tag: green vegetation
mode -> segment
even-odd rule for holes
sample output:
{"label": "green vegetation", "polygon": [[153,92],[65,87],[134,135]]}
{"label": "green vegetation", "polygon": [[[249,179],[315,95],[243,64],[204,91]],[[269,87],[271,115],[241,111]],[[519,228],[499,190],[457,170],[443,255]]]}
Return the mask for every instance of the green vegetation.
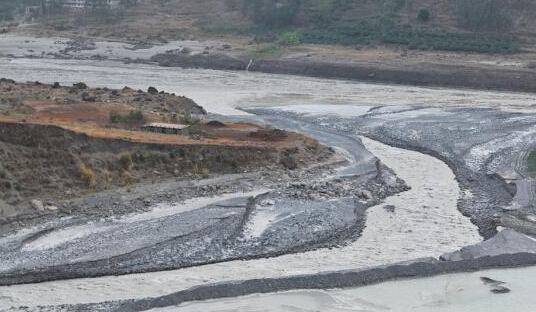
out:
{"label": "green vegetation", "polygon": [[249,16],[256,23],[271,27],[283,27],[292,24],[300,6],[300,0],[245,0],[239,5],[235,3],[236,6],[240,6],[243,13]]}
{"label": "green vegetation", "polygon": [[9,21],[15,20],[14,19],[17,14],[24,13],[24,8],[27,6],[37,6],[41,5],[41,0],[0,0],[0,22]]}
{"label": "green vegetation", "polygon": [[18,1],[8,0],[0,0],[0,22],[5,21],[10,21],[14,19],[14,16],[19,8],[19,4]]}
{"label": "green vegetation", "polygon": [[463,26],[470,30],[477,31],[500,31],[509,29],[512,24],[511,18],[507,15],[506,10],[507,8],[504,1],[500,0],[456,0],[456,7]]}
{"label": "green vegetation", "polygon": [[530,153],[527,159],[527,168],[528,174],[532,176],[532,177],[536,177],[536,150]]}
{"label": "green vegetation", "polygon": [[[417,12],[413,11],[413,1],[409,0],[285,0],[227,0],[230,6],[242,10],[245,16],[249,17],[252,23],[249,27],[243,25],[237,28],[229,25],[217,28],[219,32],[225,31],[245,35],[253,35],[262,37],[268,35],[278,35],[279,39],[273,46],[264,47],[251,56],[257,59],[275,57],[281,52],[281,47],[302,43],[354,45],[393,44],[405,46],[411,49],[428,49],[452,51],[488,53],[517,53],[520,49],[520,40],[512,35],[493,31],[506,30],[512,25],[503,0],[451,0],[458,15],[460,26],[472,31],[471,33],[441,29],[429,22],[433,17],[433,12],[428,8],[421,8]],[[408,23],[404,16],[413,15],[414,23]]]}
{"label": "green vegetation", "polygon": [[404,45],[412,49],[429,49],[451,51],[476,52],[485,53],[501,53],[505,54],[518,52],[520,48],[518,39],[514,37],[501,35],[470,33],[455,33],[439,31],[431,31],[416,29],[395,29],[386,31],[382,35],[382,42],[392,44]]}
{"label": "green vegetation", "polygon": [[289,31],[284,33],[279,37],[278,44],[282,46],[288,46],[299,45],[300,43],[300,36],[299,32],[295,31]]}
{"label": "green vegetation", "polygon": [[459,33],[413,28],[403,28],[392,26],[383,27],[377,24],[372,24],[364,20],[363,22],[354,24],[338,24],[326,29],[318,29],[304,30],[302,33],[301,41],[307,43],[335,44],[352,45],[368,45],[376,43],[393,44],[405,46],[411,49],[456,51],[488,53],[515,53],[519,51],[520,47],[520,42],[516,37],[504,35],[473,33]]}
{"label": "green vegetation", "polygon": [[420,22],[425,23],[429,21],[430,21],[431,15],[430,11],[428,9],[424,8],[420,9],[417,16],[417,20]]}
{"label": "green vegetation", "polygon": [[137,124],[141,124],[145,122],[145,116],[144,116],[142,111],[140,110],[133,110],[126,114],[123,115],[115,111],[111,111],[109,117],[110,122],[113,123],[123,123],[131,125]]}

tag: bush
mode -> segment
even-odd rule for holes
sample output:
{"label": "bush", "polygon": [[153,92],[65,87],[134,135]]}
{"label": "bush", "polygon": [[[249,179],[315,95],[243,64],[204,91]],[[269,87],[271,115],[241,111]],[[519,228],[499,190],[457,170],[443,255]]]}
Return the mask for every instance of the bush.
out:
{"label": "bush", "polygon": [[283,46],[288,46],[299,45],[300,43],[300,34],[296,31],[290,31],[282,34],[279,39],[278,43]]}
{"label": "bush", "polygon": [[299,8],[300,4],[300,0],[242,0],[242,12],[249,16],[254,22],[270,27],[278,28],[292,24]]}
{"label": "bush", "polygon": [[132,156],[130,153],[126,152],[120,155],[119,164],[120,162],[121,168],[125,171],[129,171],[131,168],[133,164],[133,161]]}
{"label": "bush", "polygon": [[144,116],[142,111],[140,110],[135,110],[131,111],[127,114],[128,115],[123,116],[123,120],[125,123],[132,124],[140,124],[145,122],[145,116]]}
{"label": "bush", "polygon": [[431,17],[430,11],[427,9],[425,8],[421,8],[423,9],[420,9],[417,16],[417,20],[420,22],[425,23],[429,21]]}
{"label": "bush", "polygon": [[457,12],[463,26],[474,31],[497,31],[506,30],[510,28],[512,24],[511,18],[507,15],[505,2],[501,0],[457,0],[456,2]]}
{"label": "bush", "polygon": [[145,122],[145,116],[144,116],[142,111],[140,110],[133,110],[128,113],[129,114],[121,115],[121,114],[117,112],[112,110],[110,113],[109,120],[112,123],[124,123],[132,125],[133,124],[141,124]]}
{"label": "bush", "polygon": [[110,122],[113,123],[119,123],[121,122],[121,118],[122,116],[117,112],[112,110],[110,113],[109,118]]}
{"label": "bush", "polygon": [[87,182],[87,187],[91,189],[95,187],[96,185],[96,175],[94,171],[89,165],[83,164],[82,164],[79,169],[82,179],[83,179]]}

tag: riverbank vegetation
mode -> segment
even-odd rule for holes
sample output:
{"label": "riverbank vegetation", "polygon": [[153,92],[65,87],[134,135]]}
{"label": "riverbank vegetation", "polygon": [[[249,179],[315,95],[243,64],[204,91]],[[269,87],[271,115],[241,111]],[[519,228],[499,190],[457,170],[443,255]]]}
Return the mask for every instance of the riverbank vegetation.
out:
{"label": "riverbank vegetation", "polygon": [[[457,29],[442,27],[442,21],[436,20],[445,12],[434,12],[435,6],[424,1],[400,0],[380,0],[375,2],[360,0],[247,0],[227,0],[228,5],[241,11],[252,23],[249,28],[250,33],[260,36],[274,34],[280,38],[279,42],[322,44],[361,45],[391,44],[404,46],[411,49],[490,53],[518,53],[522,44],[518,37],[508,32],[512,23],[505,6],[505,1],[491,0],[474,1],[468,0],[450,0],[450,8],[457,22]],[[247,33],[243,26],[235,28],[231,25],[225,28],[218,28],[219,31],[225,31]]]}

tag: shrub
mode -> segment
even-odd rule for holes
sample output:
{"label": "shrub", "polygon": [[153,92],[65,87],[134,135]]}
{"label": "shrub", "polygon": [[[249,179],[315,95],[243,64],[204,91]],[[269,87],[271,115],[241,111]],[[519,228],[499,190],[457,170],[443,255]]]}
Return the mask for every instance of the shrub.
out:
{"label": "shrub", "polygon": [[299,45],[300,43],[300,36],[299,32],[295,31],[290,31],[283,33],[280,37],[278,43],[283,46],[288,46]]}
{"label": "shrub", "polygon": [[117,123],[121,122],[121,115],[117,112],[112,110],[110,113],[109,118],[110,122],[113,123]]}
{"label": "shrub", "polygon": [[268,27],[272,27],[277,28],[292,24],[300,6],[300,0],[242,0],[242,12],[249,16],[254,21],[259,24],[262,24]]}
{"label": "shrub", "polygon": [[144,116],[142,111],[140,110],[136,110],[134,111],[130,111],[127,115],[123,116],[123,120],[125,123],[132,124],[137,124],[144,123],[145,121],[145,116]]}
{"label": "shrub", "polygon": [[83,179],[87,182],[87,187],[91,189],[95,187],[96,185],[96,175],[94,171],[89,165],[83,164],[82,164],[79,169],[82,179]]}
{"label": "shrub", "polygon": [[427,9],[425,8],[421,8],[423,9],[420,9],[417,16],[417,20],[420,22],[425,23],[429,21],[431,17],[430,11]]}
{"label": "shrub", "polygon": [[131,153],[125,152],[120,155],[119,164],[120,162],[121,168],[125,171],[129,171],[131,168],[133,164],[133,161]]}
{"label": "shrub", "polygon": [[471,30],[478,31],[497,31],[509,29],[512,24],[511,18],[507,15],[505,2],[501,0],[457,0],[456,4],[458,15],[463,26]]}
{"label": "shrub", "polygon": [[140,110],[133,110],[128,113],[129,114],[121,115],[121,114],[117,112],[112,110],[110,113],[109,119],[111,123],[116,123],[137,124],[141,124],[145,122],[145,116],[144,116],[142,111]]}

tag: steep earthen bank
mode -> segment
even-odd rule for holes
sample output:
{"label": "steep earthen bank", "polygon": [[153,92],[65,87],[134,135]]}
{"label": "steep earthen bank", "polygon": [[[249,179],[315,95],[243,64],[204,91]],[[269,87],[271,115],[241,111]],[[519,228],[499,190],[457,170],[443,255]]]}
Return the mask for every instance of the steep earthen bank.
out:
{"label": "steep earthen bank", "polygon": [[525,92],[536,92],[536,71],[528,69],[514,69],[423,63],[398,65],[370,62],[356,62],[348,63],[311,60],[260,60],[251,62],[223,54],[192,55],[167,53],[154,55],[149,61],[157,63],[161,66],[174,67],[256,71],[266,73],[299,75],[323,78],[331,78],[357,80],[361,81],[410,85],[445,87],[457,87],[490,90],[499,90]]}
{"label": "steep earthen bank", "polygon": [[1,217],[8,217],[29,207],[29,200],[35,198],[53,202],[63,199],[76,197],[86,193],[147,182],[151,183],[165,178],[192,179],[196,177],[207,177],[214,174],[233,173],[278,167],[285,170],[289,163],[298,166],[324,158],[330,153],[328,149],[320,145],[316,141],[304,138],[297,139],[293,144],[259,144],[254,146],[238,145],[153,144],[114,139],[93,138],[87,135],[66,130],[57,126],[16,123],[0,123],[0,192],[2,199]]}

